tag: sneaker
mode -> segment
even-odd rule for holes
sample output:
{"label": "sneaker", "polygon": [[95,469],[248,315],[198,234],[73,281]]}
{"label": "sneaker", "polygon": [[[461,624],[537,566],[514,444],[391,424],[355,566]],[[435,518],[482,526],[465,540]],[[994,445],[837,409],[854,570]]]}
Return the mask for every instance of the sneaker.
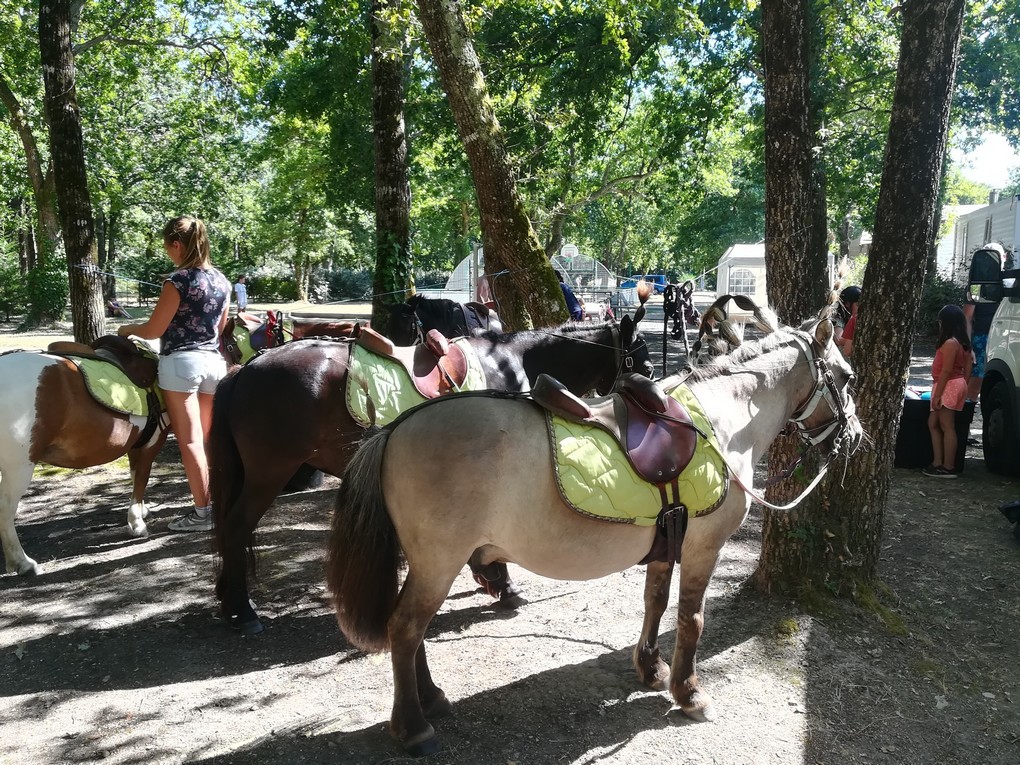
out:
{"label": "sneaker", "polygon": [[929,477],[939,477],[939,472],[942,468],[933,464],[929,464],[929,465],[922,469],[922,474]]}
{"label": "sneaker", "polygon": [[168,524],[168,529],[172,531],[185,531],[190,532],[207,531],[211,531],[213,527],[213,520],[211,514],[204,517],[199,516],[193,509],[191,512],[173,521]]}
{"label": "sneaker", "polygon": [[940,465],[934,474],[928,474],[934,477],[946,479],[955,479],[958,477],[958,473],[954,470],[949,469]]}

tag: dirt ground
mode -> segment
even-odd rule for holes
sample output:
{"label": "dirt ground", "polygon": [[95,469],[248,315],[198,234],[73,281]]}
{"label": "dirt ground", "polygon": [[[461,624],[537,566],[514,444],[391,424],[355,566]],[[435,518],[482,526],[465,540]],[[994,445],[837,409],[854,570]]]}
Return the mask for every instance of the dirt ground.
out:
{"label": "dirt ground", "polygon": [[[550,581],[513,568],[531,602],[515,613],[500,610],[463,573],[427,634],[433,675],[455,705],[453,715],[436,723],[445,749],[424,761],[437,765],[533,765],[615,763],[821,764],[1014,765],[1020,760],[1020,548],[996,506],[1020,495],[1020,483],[987,473],[978,446],[969,448],[964,474],[956,481],[928,479],[915,470],[895,469],[886,516],[881,575],[889,590],[886,616],[849,607],[839,614],[812,616],[785,600],[764,598],[746,586],[760,550],[760,513],[753,507],[751,517],[726,548],[710,589],[699,672],[720,713],[715,722],[694,724],[671,710],[669,697],[638,685],[629,652],[641,628],[643,570],[638,567],[588,583]],[[187,489],[172,441],[156,466],[148,497],[156,503],[148,539],[130,539],[124,526],[129,488],[126,465],[118,463],[82,471],[39,471],[17,517],[22,543],[45,569],[34,581],[0,576],[0,763],[325,763],[367,765],[408,761],[386,730],[392,690],[388,655],[364,655],[344,642],[328,605],[323,583],[323,549],[336,480],[319,490],[281,497],[261,526],[260,581],[254,595],[268,630],[254,639],[234,635],[218,618],[212,587],[216,564],[207,535],[167,533],[166,522],[186,508]],[[673,627],[666,613],[660,642],[671,649]],[[919,353],[914,371],[922,374],[931,359]],[[646,333],[661,327],[661,314],[647,321]]]}

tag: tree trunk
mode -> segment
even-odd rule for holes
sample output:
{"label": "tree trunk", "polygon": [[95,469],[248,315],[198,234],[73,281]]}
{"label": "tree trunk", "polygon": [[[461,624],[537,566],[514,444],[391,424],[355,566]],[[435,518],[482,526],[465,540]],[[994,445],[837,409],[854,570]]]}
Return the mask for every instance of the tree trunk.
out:
{"label": "tree trunk", "polygon": [[388,336],[391,315],[388,306],[402,303],[413,288],[413,267],[409,244],[410,214],[410,190],[404,115],[403,52],[401,42],[405,28],[399,21],[401,0],[373,0],[371,13],[372,58],[376,241],[376,265],[373,282],[372,328]]}
{"label": "tree trunk", "polygon": [[459,0],[418,0],[419,17],[424,29],[471,167],[481,220],[486,271],[505,329],[512,330],[556,324],[568,319],[564,297],[539,241],[532,227],[519,194],[502,133],[488,97],[481,67],[461,14]]}
{"label": "tree trunk", "polygon": [[76,97],[74,60],[70,41],[71,4],[69,0],[43,0],[40,4],[39,40],[45,90],[45,103],[48,122],[56,192],[69,271],[71,309],[74,338],[80,342],[89,343],[104,333],[105,325],[97,258],[93,216],[87,181],[80,114]]}
{"label": "tree trunk", "polygon": [[36,241],[37,245],[37,257],[39,265],[44,265],[48,256],[55,252],[60,228],[56,212],[56,196],[52,163],[48,171],[44,171],[37,143],[26,116],[19,101],[7,82],[0,73],[0,101],[7,109],[11,126],[20,139],[25,157],[27,173],[33,190],[37,219]]}
{"label": "tree trunk", "polygon": [[[815,167],[810,90],[811,52],[808,0],[763,0],[761,38],[765,88],[765,255],[769,303],[784,323],[796,326],[823,307],[826,300],[826,263],[824,199]],[[764,513],[762,565],[766,565],[771,557],[785,555],[791,543],[790,530],[802,521],[796,514]],[[797,458],[801,447],[797,436],[779,437],[767,455],[770,476],[786,470]],[[768,488],[767,496],[772,502],[785,503],[802,491],[799,475]]]}
{"label": "tree trunk", "polygon": [[295,251],[293,261],[296,289],[296,299],[303,302],[308,300],[310,280],[310,259],[307,245],[309,237],[307,222],[308,212],[307,208],[300,208],[297,214],[295,242]]}
{"label": "tree trunk", "polygon": [[852,456],[845,475],[840,469],[823,482],[819,511],[807,524],[789,525],[782,545],[773,543],[761,562],[755,581],[764,586],[813,584],[839,594],[850,594],[874,584],[894,451],[926,260],[935,240],[939,220],[938,205],[941,170],[945,158],[953,84],[958,63],[964,0],[909,0],[900,6],[903,16],[900,56],[872,246],[863,283],[853,358],[858,377],[857,411],[874,444]]}

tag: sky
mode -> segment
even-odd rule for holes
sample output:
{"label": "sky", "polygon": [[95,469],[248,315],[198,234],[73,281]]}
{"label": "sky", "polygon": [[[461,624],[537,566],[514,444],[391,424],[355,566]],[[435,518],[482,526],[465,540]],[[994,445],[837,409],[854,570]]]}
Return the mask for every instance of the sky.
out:
{"label": "sky", "polygon": [[959,165],[964,176],[972,181],[985,184],[993,188],[1001,189],[1009,185],[1010,173],[1020,166],[1020,156],[1001,135],[988,133],[978,147],[965,155],[958,149],[952,149],[952,157]]}

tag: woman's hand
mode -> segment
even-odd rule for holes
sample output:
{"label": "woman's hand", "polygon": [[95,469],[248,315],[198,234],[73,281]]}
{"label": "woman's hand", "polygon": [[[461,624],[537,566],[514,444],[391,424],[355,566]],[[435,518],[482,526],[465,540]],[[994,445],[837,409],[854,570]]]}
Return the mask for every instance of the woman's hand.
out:
{"label": "woman's hand", "polygon": [[123,324],[118,327],[117,332],[118,336],[125,337],[133,334],[135,330],[137,325],[133,324]]}

